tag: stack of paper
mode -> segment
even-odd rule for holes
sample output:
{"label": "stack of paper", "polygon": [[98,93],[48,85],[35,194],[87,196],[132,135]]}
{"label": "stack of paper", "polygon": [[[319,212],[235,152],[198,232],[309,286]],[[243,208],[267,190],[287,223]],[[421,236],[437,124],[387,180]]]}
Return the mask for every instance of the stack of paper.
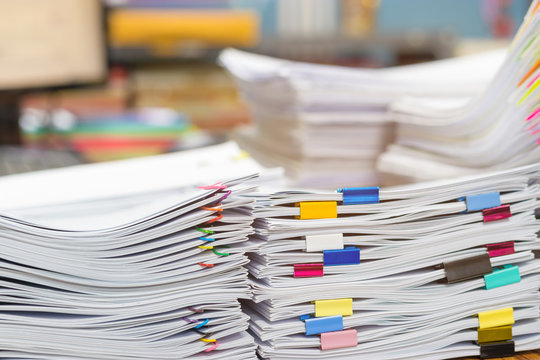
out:
{"label": "stack of paper", "polygon": [[[228,161],[228,175],[209,163],[220,161],[225,166],[225,159],[239,150],[230,144],[179,155],[165,155],[154,158],[124,161],[113,164],[89,165],[0,178],[0,192],[6,200],[0,212],[0,357],[23,359],[157,359],[201,358],[208,359],[251,359],[255,356],[253,340],[247,333],[248,317],[241,310],[239,300],[250,298],[246,267],[246,241],[252,232],[252,200],[242,195],[255,191],[251,176],[199,188],[189,185],[203,175],[188,173],[208,170],[206,177],[237,175],[255,167],[248,158]],[[196,165],[178,160],[184,156],[191,156]],[[170,179],[153,179],[160,174],[174,176]],[[151,173],[135,172],[139,165]],[[185,178],[172,175],[185,171]],[[109,185],[101,180],[111,175]],[[81,180],[76,185],[65,181]],[[206,161],[206,167],[196,163]],[[42,195],[35,190],[41,186]]]}
{"label": "stack of paper", "polygon": [[249,241],[258,249],[250,255],[249,271],[252,276],[253,300],[246,302],[246,311],[251,318],[250,331],[257,339],[259,356],[272,359],[359,359],[438,359],[481,354],[502,356],[508,353],[540,347],[540,259],[534,259],[540,245],[537,233],[540,229],[540,221],[535,218],[534,210],[540,206],[540,164],[481,176],[392,188],[344,188],[334,192],[318,192],[286,191],[260,197],[254,213],[256,233]]}
{"label": "stack of paper", "polygon": [[415,180],[425,180],[463,175],[480,171],[501,169],[533,163],[540,161],[539,135],[540,113],[540,2],[536,0],[532,4],[516,36],[504,62],[484,92],[479,96],[464,104],[459,105],[443,102],[435,103],[426,98],[414,99],[403,99],[392,104],[390,115],[399,125],[396,143],[381,157],[378,167],[382,171],[403,176]]}
{"label": "stack of paper", "polygon": [[388,105],[394,100],[404,95],[448,99],[460,103],[466,98],[481,92],[504,58],[504,53],[500,51],[474,56],[438,61],[431,63],[384,69],[354,69],[335,66],[319,65],[288,61],[227,49],[220,56],[219,60],[235,78],[252,112],[254,125],[239,131],[236,135],[237,142],[264,165],[284,167],[297,186],[334,188],[345,182],[366,185],[380,183],[375,167],[377,157],[393,139],[393,126],[387,113]]}

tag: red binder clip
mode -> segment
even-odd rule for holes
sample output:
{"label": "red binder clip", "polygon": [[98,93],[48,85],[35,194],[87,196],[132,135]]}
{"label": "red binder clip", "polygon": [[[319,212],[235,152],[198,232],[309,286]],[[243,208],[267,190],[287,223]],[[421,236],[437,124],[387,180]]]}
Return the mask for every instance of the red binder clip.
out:
{"label": "red binder clip", "polygon": [[510,208],[510,205],[506,204],[507,205],[503,205],[483,210],[483,216],[484,222],[487,222],[499,220],[511,217],[512,216]]}

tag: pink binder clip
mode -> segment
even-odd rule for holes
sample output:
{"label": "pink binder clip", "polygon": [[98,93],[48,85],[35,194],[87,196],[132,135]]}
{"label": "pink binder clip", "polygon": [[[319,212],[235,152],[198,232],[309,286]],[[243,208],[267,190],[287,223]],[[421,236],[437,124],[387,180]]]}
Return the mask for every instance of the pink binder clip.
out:
{"label": "pink binder clip", "polygon": [[488,253],[490,257],[494,257],[511,254],[515,253],[514,242],[515,241],[510,241],[506,242],[491,244],[486,245],[488,252]]}
{"label": "pink binder clip", "polygon": [[294,264],[294,276],[295,278],[304,277],[322,277],[323,275],[323,264],[321,263],[319,264]]}
{"label": "pink binder clip", "polygon": [[484,222],[487,222],[499,220],[511,217],[512,216],[510,208],[510,205],[506,204],[507,205],[502,205],[495,207],[483,210],[483,214]]}
{"label": "pink binder clip", "polygon": [[346,329],[348,330],[337,331],[331,332],[321,333],[320,337],[321,341],[321,350],[327,350],[340,348],[353,347],[357,346],[357,331],[354,329]]}

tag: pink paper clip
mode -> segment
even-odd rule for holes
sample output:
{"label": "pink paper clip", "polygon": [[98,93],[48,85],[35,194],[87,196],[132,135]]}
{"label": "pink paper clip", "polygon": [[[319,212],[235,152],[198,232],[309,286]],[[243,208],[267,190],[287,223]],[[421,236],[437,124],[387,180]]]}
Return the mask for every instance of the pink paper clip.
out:
{"label": "pink paper clip", "polygon": [[353,347],[357,346],[357,331],[354,329],[346,329],[348,330],[337,331],[331,332],[321,333],[320,337],[321,343],[321,350],[327,350],[340,348]]}
{"label": "pink paper clip", "polygon": [[510,205],[506,204],[507,205],[502,205],[495,207],[483,210],[483,216],[484,222],[487,222],[499,220],[511,217],[512,216],[510,208]]}
{"label": "pink paper clip", "polygon": [[488,253],[490,257],[494,257],[511,254],[515,253],[514,241],[509,241],[507,242],[506,242],[491,244],[486,245],[488,252]]}
{"label": "pink paper clip", "polygon": [[205,190],[219,189],[222,190],[227,188],[227,186],[220,182],[217,183],[212,185],[202,186],[198,186],[197,188]]}
{"label": "pink paper clip", "polygon": [[319,264],[294,264],[294,276],[295,278],[306,277],[322,277],[324,273],[323,268],[323,264],[321,263]]}
{"label": "pink paper clip", "polygon": [[204,352],[209,352],[215,350],[218,346],[219,344],[216,340],[211,347],[207,349],[204,350]]}

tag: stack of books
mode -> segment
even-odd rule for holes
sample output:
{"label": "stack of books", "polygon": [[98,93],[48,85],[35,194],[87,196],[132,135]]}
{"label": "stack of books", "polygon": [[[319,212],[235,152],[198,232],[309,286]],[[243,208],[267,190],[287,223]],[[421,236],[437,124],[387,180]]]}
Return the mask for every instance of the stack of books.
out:
{"label": "stack of books", "polygon": [[406,177],[408,181],[427,180],[459,176],[472,173],[506,168],[540,162],[539,138],[540,110],[540,35],[540,1],[536,0],[531,5],[502,65],[482,94],[463,104],[457,104],[449,102],[435,103],[426,98],[404,99],[395,102],[391,105],[389,114],[393,120],[399,123],[395,145],[391,146],[379,159],[378,168],[384,172]]}
{"label": "stack of books", "polygon": [[254,124],[238,131],[235,138],[243,148],[263,164],[269,166],[283,166],[295,186],[326,188],[334,188],[345,182],[364,185],[380,184],[381,180],[375,168],[376,159],[393,140],[393,125],[387,113],[389,105],[395,100],[404,96],[427,97],[460,103],[483,90],[504,58],[502,51],[423,64],[384,69],[357,69],[335,66],[319,65],[283,60],[227,49],[220,56],[219,60],[234,77],[251,111]]}
{"label": "stack of books", "polygon": [[500,357],[540,347],[540,262],[538,258],[540,221],[535,218],[535,210],[540,204],[540,164],[458,179],[381,189],[377,187],[343,188],[333,192],[284,191],[261,196],[255,211],[255,233],[249,241],[257,250],[250,254],[249,271],[252,277],[253,300],[245,303],[246,312],[251,317],[250,332],[255,336],[260,357],[271,359],[359,359],[438,359],[465,356]]}

